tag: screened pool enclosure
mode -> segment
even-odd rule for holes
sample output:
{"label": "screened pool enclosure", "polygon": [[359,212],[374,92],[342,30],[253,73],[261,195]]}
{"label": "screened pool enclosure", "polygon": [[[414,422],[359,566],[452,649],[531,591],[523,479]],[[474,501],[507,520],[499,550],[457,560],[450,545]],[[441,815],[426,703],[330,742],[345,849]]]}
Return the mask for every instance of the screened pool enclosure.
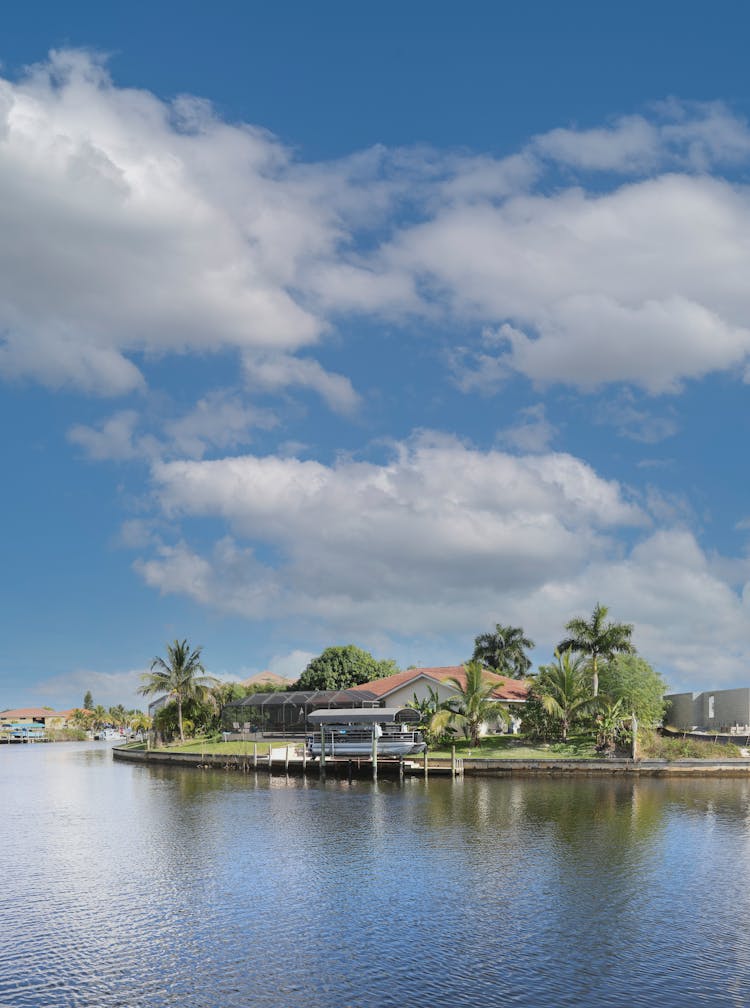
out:
{"label": "screened pool enclosure", "polygon": [[358,690],[257,693],[225,706],[222,711],[222,728],[228,732],[239,732],[251,734],[300,735],[305,733],[309,714],[316,710],[331,709],[372,708],[381,704],[373,692]]}

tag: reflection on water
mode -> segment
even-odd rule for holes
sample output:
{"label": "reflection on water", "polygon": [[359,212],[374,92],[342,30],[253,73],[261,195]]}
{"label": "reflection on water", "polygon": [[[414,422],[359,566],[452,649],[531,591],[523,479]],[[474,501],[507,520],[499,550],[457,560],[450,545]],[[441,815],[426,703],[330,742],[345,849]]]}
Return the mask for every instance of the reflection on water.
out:
{"label": "reflection on water", "polygon": [[750,785],[737,780],[428,780],[349,782],[114,764],[107,746],[61,745],[0,747],[0,845],[3,855],[0,913],[0,1006],[123,1006],[296,1008],[300,1006],[491,1005],[749,1005],[750,997],[747,870],[750,866]]}

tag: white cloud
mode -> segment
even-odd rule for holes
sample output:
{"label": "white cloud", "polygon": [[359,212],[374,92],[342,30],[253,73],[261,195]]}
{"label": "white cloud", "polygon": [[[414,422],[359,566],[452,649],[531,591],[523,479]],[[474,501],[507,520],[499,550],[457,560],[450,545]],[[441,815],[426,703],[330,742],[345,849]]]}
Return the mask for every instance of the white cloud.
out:
{"label": "white cloud", "polygon": [[135,437],[135,430],[139,420],[139,414],[133,410],[120,411],[101,422],[98,427],[76,424],[67,433],[68,440],[82,449],[89,458],[96,461],[110,460],[123,461],[152,455],[158,452],[158,442],[153,438]]}
{"label": "white cloud", "polygon": [[[562,382],[588,390],[608,382],[630,382],[654,393],[677,391],[684,379],[700,377],[712,371],[740,368],[750,350],[750,329],[746,326],[750,297],[743,279],[750,265],[744,236],[750,221],[750,200],[745,189],[717,179],[669,175],[593,195],[572,188],[549,196],[517,196],[497,205],[457,205],[440,209],[432,219],[399,233],[381,254],[391,264],[413,272],[441,296],[455,315],[482,321],[498,319],[503,346],[495,355],[497,381],[514,371],[544,384]],[[483,349],[474,370],[477,382],[483,381],[494,355]]]}
{"label": "white cloud", "polygon": [[293,385],[309,387],[320,395],[334,411],[345,414],[353,412],[359,404],[359,397],[348,378],[344,376],[326,372],[317,361],[307,358],[293,357],[289,355],[261,356],[247,354],[244,363],[248,383],[251,387],[256,386],[266,390],[274,391]]}
{"label": "white cloud", "polygon": [[205,553],[185,541],[161,547],[136,563],[147,583],[161,591],[186,594],[203,604],[259,620],[308,621],[335,639],[357,639],[388,652],[388,640],[418,642],[421,653],[436,653],[435,640],[463,640],[465,651],[476,633],[500,619],[524,626],[539,645],[540,660],[548,658],[572,615],[586,615],[598,599],[611,606],[613,617],[635,623],[638,650],[665,672],[673,688],[729,684],[742,676],[750,658],[750,564],[709,556],[682,523],[691,516],[684,502],[650,491],[644,497],[654,519],[665,526],[655,530],[621,487],[600,477],[581,461],[562,454],[520,456],[474,450],[451,439],[424,435],[396,448],[392,461],[382,465],[343,460],[332,466],[287,459],[249,457],[211,462],[174,462],[155,466],[154,485],[165,519],[175,522],[203,517],[223,520],[228,533]]}
{"label": "white cloud", "polygon": [[[202,517],[223,519],[230,531],[207,556],[199,554],[185,541],[163,546],[137,566],[148,583],[165,591],[186,593],[200,602],[259,618],[298,614],[350,626],[385,625],[394,633],[430,632],[461,624],[477,604],[488,606],[498,594],[526,590],[547,580],[567,576],[593,557],[615,550],[610,531],[642,525],[648,519],[616,483],[599,478],[587,465],[565,454],[522,457],[474,450],[453,439],[425,434],[395,448],[392,461],[383,465],[346,460],[329,467],[313,461],[249,456],[205,462],[156,463],[152,475],[159,504],[167,520]],[[260,559],[269,546],[281,559],[274,563]]]}
{"label": "white cloud", "polygon": [[520,418],[517,424],[498,432],[497,439],[499,443],[523,452],[540,453],[548,450],[551,442],[558,433],[557,429],[547,418],[544,402],[520,410]]}
{"label": "white cloud", "polygon": [[81,448],[89,459],[97,461],[118,461],[172,456],[201,458],[211,450],[224,451],[251,443],[254,429],[272,429],[278,421],[270,411],[253,407],[228,390],[213,390],[198,400],[194,408],[179,417],[157,418],[161,430],[160,437],[137,430],[145,423],[146,418],[134,410],[119,411],[94,426],[75,424],[67,433],[68,440]]}
{"label": "white cloud", "polygon": [[118,394],[143,384],[131,354],[218,350],[223,348],[291,350],[314,343],[325,323],[288,293],[302,258],[331,249],[339,232],[331,207],[315,202],[302,183],[285,180],[290,156],[272,136],[258,129],[224,124],[206,104],[183,98],[169,106],[146,92],[115,88],[102,66],[84,52],[58,52],[19,83],[0,82],[0,181],[4,194],[0,218],[0,368],[11,376],[30,376],[52,386],[71,382],[87,390]]}
{"label": "white cloud", "polygon": [[[678,390],[682,382],[714,371],[745,368],[750,345],[747,242],[750,211],[747,188],[722,179],[720,171],[746,164],[750,150],[748,127],[720,105],[665,103],[647,115],[626,117],[600,128],[553,130],[505,159],[421,148],[365,150],[333,162],[302,164],[273,136],[259,128],[224,123],[207,102],[186,96],[168,104],[146,92],[114,86],[101,62],[83,52],[61,51],[17,82],[0,82],[0,345],[0,373],[98,393],[121,394],[143,387],[142,362],[172,353],[238,352],[253,383],[273,392],[294,383],[316,390],[336,411],[350,413],[359,401],[346,374],[327,374],[308,349],[358,315],[406,323],[416,315],[429,322],[497,327],[506,340],[501,348],[482,349],[472,378],[468,360],[462,387],[492,387],[515,372],[541,383],[562,382],[586,389],[610,382],[631,382],[653,393]],[[623,172],[625,184],[586,189],[588,171]]]}

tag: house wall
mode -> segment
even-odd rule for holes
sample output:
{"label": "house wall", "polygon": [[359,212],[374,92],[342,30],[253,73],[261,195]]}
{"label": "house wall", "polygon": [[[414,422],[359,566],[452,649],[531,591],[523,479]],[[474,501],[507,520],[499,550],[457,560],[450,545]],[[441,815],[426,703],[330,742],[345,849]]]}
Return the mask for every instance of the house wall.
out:
{"label": "house wall", "polygon": [[[383,702],[388,706],[404,706],[414,701],[415,694],[418,701],[427,700],[430,696],[430,689],[436,690],[441,701],[452,699],[456,696],[455,688],[446,683],[433,681],[425,677],[414,680],[403,686],[399,687],[385,697]],[[502,719],[490,719],[480,730],[481,735],[500,732],[507,732],[509,728]],[[521,717],[522,704],[513,703],[507,705],[514,716]]]}
{"label": "house wall", "polygon": [[750,725],[750,688],[736,688],[738,689],[705,691],[701,693],[668,694],[665,699],[670,703],[669,721],[676,727],[688,729],[694,725],[707,730],[729,727]]}
{"label": "house wall", "polygon": [[730,727],[737,725],[750,725],[750,688],[738,688],[738,689],[702,692],[699,698],[699,720],[695,722],[704,725],[709,728]]}
{"label": "house wall", "polygon": [[668,723],[678,728],[689,730],[694,725],[698,724],[697,716],[696,699],[700,694],[690,692],[686,693],[666,695],[665,699],[669,704],[667,715]]}

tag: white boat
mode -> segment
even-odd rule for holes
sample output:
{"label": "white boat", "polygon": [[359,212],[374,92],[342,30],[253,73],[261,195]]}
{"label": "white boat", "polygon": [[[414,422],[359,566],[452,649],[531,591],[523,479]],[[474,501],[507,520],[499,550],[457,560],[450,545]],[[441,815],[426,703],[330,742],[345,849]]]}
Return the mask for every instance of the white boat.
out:
{"label": "white boat", "polygon": [[308,716],[308,723],[317,730],[306,736],[306,747],[310,757],[317,758],[324,752],[326,758],[345,757],[358,757],[371,758],[375,744],[378,757],[398,757],[418,754],[425,751],[426,745],[420,732],[413,729],[413,725],[419,721],[419,713],[411,708],[355,708],[351,709],[330,709],[315,711]]}

